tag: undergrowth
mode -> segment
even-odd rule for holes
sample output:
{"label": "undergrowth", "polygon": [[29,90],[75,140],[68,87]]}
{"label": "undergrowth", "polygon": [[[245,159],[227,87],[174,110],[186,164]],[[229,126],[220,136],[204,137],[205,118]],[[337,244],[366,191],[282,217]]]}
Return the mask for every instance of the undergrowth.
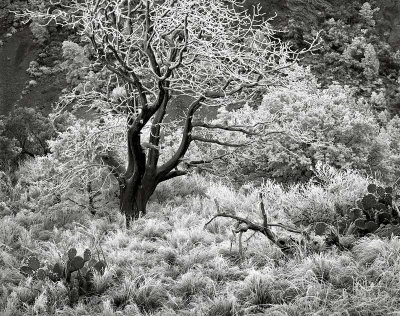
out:
{"label": "undergrowth", "polygon": [[[354,207],[357,200],[367,193],[366,186],[371,180],[352,172],[339,172],[329,168],[321,168],[313,182],[286,188],[268,181],[259,187],[246,186],[238,190],[228,185],[197,176],[173,180],[160,187],[149,205],[148,214],[135,222],[127,230],[123,224],[123,217],[115,210],[103,210],[111,216],[92,216],[82,209],[80,216],[67,217],[57,225],[56,221],[47,228],[46,239],[41,238],[34,223],[47,222],[52,215],[43,210],[35,213],[22,209],[17,212],[3,214],[0,221],[0,315],[24,315],[214,315],[384,315],[395,314],[400,308],[399,296],[400,282],[400,240],[397,236],[390,239],[380,239],[371,235],[360,238],[349,251],[316,246],[313,252],[299,251],[290,256],[285,255],[264,236],[247,232],[243,234],[243,258],[239,254],[237,241],[232,234],[234,220],[220,217],[204,228],[204,224],[216,213],[215,199],[226,211],[261,222],[257,206],[259,193],[263,194],[267,213],[271,220],[291,225],[333,220],[340,209]],[[93,272],[90,292],[82,294],[71,304],[69,285],[61,280],[41,279],[20,273],[20,268],[27,259],[33,256],[46,266],[65,261],[65,254],[74,247],[79,255],[92,248],[94,254],[102,253],[107,264],[102,273]]]}

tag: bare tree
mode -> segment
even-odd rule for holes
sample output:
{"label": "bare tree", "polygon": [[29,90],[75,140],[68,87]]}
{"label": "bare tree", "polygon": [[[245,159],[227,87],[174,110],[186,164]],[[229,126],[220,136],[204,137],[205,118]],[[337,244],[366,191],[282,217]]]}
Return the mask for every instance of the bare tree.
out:
{"label": "bare tree", "polygon": [[[76,29],[79,33],[89,39],[97,60],[118,80],[120,95],[119,102],[104,102],[103,110],[126,116],[127,163],[125,168],[110,154],[102,154],[103,161],[118,180],[120,187],[120,207],[128,221],[145,213],[148,200],[159,183],[188,173],[180,165],[190,145],[194,142],[210,143],[233,148],[247,146],[246,142],[228,143],[217,138],[206,137],[199,133],[195,133],[195,129],[225,130],[253,135],[261,133],[266,137],[265,128],[261,129],[257,126],[240,126],[194,122],[195,113],[203,106],[224,106],[228,104],[251,99],[259,87],[281,84],[284,80],[281,70],[296,62],[300,55],[315,48],[315,41],[307,50],[293,51],[289,44],[280,41],[269,22],[260,15],[260,8],[254,8],[253,12],[246,12],[238,1],[204,0],[168,0],[164,1],[148,0],[72,0],[58,2],[46,13],[28,12],[29,16],[40,16]],[[160,139],[167,111],[173,98],[183,94],[189,102],[184,120],[180,144],[172,156],[160,163]],[[185,165],[198,165],[214,160],[217,156],[194,162],[187,161]],[[96,91],[98,97],[108,101],[109,91]],[[143,134],[149,128],[148,142],[144,143]]]}

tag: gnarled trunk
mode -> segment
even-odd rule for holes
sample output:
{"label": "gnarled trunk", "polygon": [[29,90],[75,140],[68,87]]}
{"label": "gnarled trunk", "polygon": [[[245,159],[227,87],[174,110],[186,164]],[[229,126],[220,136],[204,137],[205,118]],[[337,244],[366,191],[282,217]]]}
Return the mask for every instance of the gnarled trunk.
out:
{"label": "gnarled trunk", "polygon": [[127,226],[133,220],[137,219],[141,216],[146,214],[146,208],[147,204],[155,189],[157,185],[157,181],[155,179],[151,179],[144,177],[138,181],[129,180],[125,182],[125,186],[121,188],[120,193],[120,210],[126,216]]}

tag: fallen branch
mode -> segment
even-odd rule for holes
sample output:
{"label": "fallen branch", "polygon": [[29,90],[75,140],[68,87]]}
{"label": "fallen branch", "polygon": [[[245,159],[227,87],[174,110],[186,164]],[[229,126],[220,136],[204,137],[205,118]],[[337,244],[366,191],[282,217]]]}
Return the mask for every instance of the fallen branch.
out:
{"label": "fallen branch", "polygon": [[265,208],[261,192],[259,196],[260,200],[260,208],[261,214],[263,218],[263,225],[255,223],[248,219],[232,214],[220,211],[220,207],[216,198],[214,201],[216,205],[217,209],[217,214],[212,217],[205,225],[204,228],[217,218],[220,217],[230,218],[237,221],[236,228],[232,231],[236,234],[239,234],[239,252],[242,257],[242,247],[241,242],[242,234],[249,230],[255,231],[253,235],[258,232],[264,235],[274,244],[278,247],[284,252],[288,251],[290,247],[288,247],[284,241],[280,239],[271,231],[270,227],[279,227],[293,233],[305,235],[308,234],[304,231],[284,225],[280,223],[268,223],[268,217]]}

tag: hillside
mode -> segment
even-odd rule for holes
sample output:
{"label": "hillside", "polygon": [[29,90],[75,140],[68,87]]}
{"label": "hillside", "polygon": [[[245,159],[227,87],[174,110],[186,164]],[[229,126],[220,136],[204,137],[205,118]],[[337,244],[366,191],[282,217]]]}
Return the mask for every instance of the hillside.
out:
{"label": "hillside", "polygon": [[[124,228],[123,219],[116,211],[101,207],[99,215],[93,218],[75,206],[57,205],[51,218],[44,212],[29,212],[29,202],[14,216],[7,215],[7,210],[2,210],[0,237],[1,246],[0,259],[3,268],[0,273],[1,287],[0,304],[4,315],[244,315],[341,315],[387,315],[399,311],[398,287],[400,240],[396,237],[386,241],[373,236],[360,239],[342,240],[353,247],[341,252],[335,247],[327,247],[320,236],[311,235],[313,243],[295,246],[285,254],[260,234],[244,233],[242,255],[239,251],[238,236],[232,234],[234,221],[227,219],[217,219],[205,227],[204,225],[217,211],[214,199],[218,201],[220,207],[260,222],[257,193],[264,192],[268,215],[275,221],[289,223],[291,219],[286,214],[299,214],[312,206],[316,214],[332,215],[336,208],[343,207],[365,192],[366,179],[354,173],[341,173],[325,170],[326,183],[323,187],[308,185],[287,190],[270,182],[259,188],[237,191],[228,186],[211,182],[201,177],[179,180],[158,189],[149,207],[149,214],[135,223],[128,229]],[[80,256],[88,248],[95,258],[100,257],[107,265],[102,272],[95,272],[90,292],[74,296],[69,287],[74,283],[55,282],[36,276],[27,278],[19,273],[20,262],[31,265],[32,258],[37,258],[41,267],[52,269],[53,264],[65,264],[68,251],[74,247]],[[276,229],[276,233],[290,241],[284,230]],[[291,238],[298,239],[299,235],[291,233]]]}
{"label": "hillside", "polygon": [[[40,315],[91,316],[255,316],[352,315],[373,316],[400,315],[400,186],[400,2],[387,0],[361,1],[329,0],[248,0],[234,10],[221,0],[117,1],[72,0],[51,5],[44,1],[0,1],[0,316]],[[261,4],[266,17],[277,16],[271,21],[256,21],[241,10]],[[24,19],[11,12],[30,8]]]}
{"label": "hillside", "polygon": [[[28,34],[26,30],[18,33],[10,42],[6,37],[14,31],[24,29],[24,25],[14,21],[13,15],[10,11],[23,9],[27,4],[23,1],[17,1],[1,0],[0,5],[0,36],[3,35],[4,48],[0,48],[0,60],[3,60],[3,69],[8,69],[10,61],[14,61],[18,48],[28,43],[31,48],[20,57],[23,67],[8,70],[3,73],[0,114],[7,114],[18,99],[21,106],[39,106],[44,109],[48,109],[57,99],[65,84],[63,76],[56,73],[52,73],[40,78],[34,78],[37,84],[29,87],[27,75],[20,72],[32,61],[37,60],[41,66],[52,68],[59,52],[61,42],[68,37],[68,32],[59,29],[49,28],[51,38],[50,45],[41,48],[32,42],[32,36]],[[330,19],[341,20],[351,28],[357,28],[355,24],[360,22],[359,11],[364,1],[350,1],[321,0],[305,1],[297,0],[275,1],[276,0],[266,1],[246,0],[243,7],[252,12],[254,6],[260,5],[266,17],[275,17],[272,23],[278,30],[285,30],[286,34],[281,35],[286,39],[292,40],[294,44],[302,46],[306,39],[303,34],[319,31],[325,28],[324,23]],[[400,68],[397,64],[393,65],[388,54],[393,54],[400,49],[400,5],[395,1],[385,0],[371,1],[372,8],[380,8],[374,13],[375,27],[381,45],[386,43],[390,45],[392,52],[383,52],[379,57],[389,70],[382,69],[381,80],[385,81],[386,94],[388,99],[394,98],[389,107],[397,111],[399,104],[395,83],[387,79],[393,70],[397,73]],[[342,79],[343,83],[357,87],[363,85],[362,80],[354,82],[346,77],[353,78],[355,74],[351,73],[350,68],[345,74],[336,72],[329,76],[324,75],[323,65],[315,65],[315,72],[323,83]],[[7,73],[18,74],[15,78],[7,77]],[[316,60],[306,60],[304,64],[313,64]],[[381,91],[383,87],[379,85],[371,89]],[[8,82],[15,82],[17,86],[10,86]],[[339,48],[333,47],[334,52]],[[324,51],[320,55],[327,55]],[[342,69],[347,65],[340,65]],[[38,57],[40,52],[43,57]]]}

